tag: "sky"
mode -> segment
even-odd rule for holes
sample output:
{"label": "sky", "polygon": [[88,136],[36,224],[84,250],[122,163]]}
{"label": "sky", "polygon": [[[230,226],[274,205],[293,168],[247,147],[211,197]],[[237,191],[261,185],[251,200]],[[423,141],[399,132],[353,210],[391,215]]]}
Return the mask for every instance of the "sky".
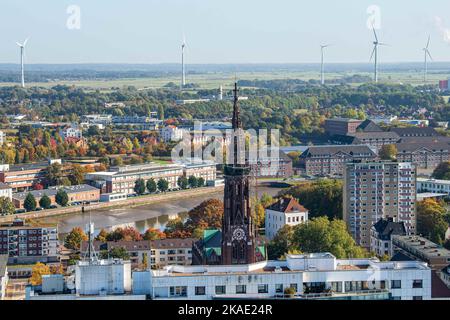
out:
{"label": "sky", "polygon": [[[332,43],[326,52],[326,61],[331,62],[368,62],[372,50],[373,32],[367,27],[374,21],[380,41],[390,45],[380,48],[380,62],[410,62],[423,60],[423,49],[431,35],[430,51],[435,61],[450,61],[450,0],[380,0],[376,1],[354,0],[167,0],[0,0],[0,63],[19,63],[19,49],[15,43],[29,37],[26,52],[26,63],[171,63],[180,61],[180,48],[184,33],[187,45],[186,62],[198,64],[219,63],[314,63],[320,60],[320,43]],[[369,7],[378,8],[367,13]]]}

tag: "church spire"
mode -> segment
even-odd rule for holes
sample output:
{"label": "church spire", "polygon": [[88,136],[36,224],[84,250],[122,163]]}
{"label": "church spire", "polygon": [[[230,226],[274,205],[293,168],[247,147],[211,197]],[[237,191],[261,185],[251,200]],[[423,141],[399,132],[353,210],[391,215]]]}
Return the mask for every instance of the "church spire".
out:
{"label": "church spire", "polygon": [[235,82],[234,88],[233,92],[234,92],[233,114],[232,123],[234,131],[240,128],[241,128],[240,113],[238,102],[238,94],[239,90],[237,87],[237,82]]}

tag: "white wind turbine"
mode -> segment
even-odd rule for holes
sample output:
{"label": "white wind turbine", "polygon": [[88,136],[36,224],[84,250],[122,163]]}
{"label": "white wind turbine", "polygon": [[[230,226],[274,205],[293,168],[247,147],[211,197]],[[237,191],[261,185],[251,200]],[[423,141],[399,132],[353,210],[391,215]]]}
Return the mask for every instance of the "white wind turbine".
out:
{"label": "white wind turbine", "polygon": [[423,74],[424,79],[424,83],[428,82],[427,81],[428,67],[428,56],[432,62],[433,59],[428,48],[429,48],[430,42],[430,36],[428,36],[428,40],[425,48],[423,48],[424,54],[424,76]]}
{"label": "white wind turbine", "polygon": [[28,37],[22,44],[18,42],[15,43],[20,47],[20,53],[21,71],[21,85],[24,89],[25,85],[24,72],[24,57],[25,47],[27,43],[28,39]]}
{"label": "white wind turbine", "polygon": [[327,45],[323,45],[319,46],[321,47],[321,85],[323,85],[325,84],[324,69],[324,49],[330,46],[330,44],[325,44]]}
{"label": "white wind turbine", "polygon": [[374,82],[377,83],[378,81],[378,46],[386,46],[386,44],[382,43],[379,42],[375,29],[375,27],[373,27],[373,31],[375,39],[375,40],[373,43],[374,47],[369,61],[372,61],[372,58],[374,58]]}

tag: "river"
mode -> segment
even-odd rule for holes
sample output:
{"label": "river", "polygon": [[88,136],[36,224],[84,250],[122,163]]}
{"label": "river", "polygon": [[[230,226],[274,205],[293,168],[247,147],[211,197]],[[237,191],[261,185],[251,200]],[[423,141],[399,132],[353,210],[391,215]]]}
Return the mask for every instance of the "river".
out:
{"label": "river", "polygon": [[[212,198],[223,200],[223,191],[215,194],[200,195],[193,197],[161,202],[134,207],[117,208],[87,211],[83,213],[70,214],[61,216],[50,217],[39,219],[39,221],[47,223],[47,222],[58,223],[59,234],[66,234],[75,227],[82,227],[84,230],[90,218],[94,224],[96,233],[101,229],[111,230],[117,227],[132,226],[136,228],[142,233],[149,228],[158,228],[163,230],[168,220],[179,216],[186,218],[186,212],[198,205],[205,200]],[[281,190],[280,187],[258,186],[258,195],[261,196],[264,192],[274,197]]]}

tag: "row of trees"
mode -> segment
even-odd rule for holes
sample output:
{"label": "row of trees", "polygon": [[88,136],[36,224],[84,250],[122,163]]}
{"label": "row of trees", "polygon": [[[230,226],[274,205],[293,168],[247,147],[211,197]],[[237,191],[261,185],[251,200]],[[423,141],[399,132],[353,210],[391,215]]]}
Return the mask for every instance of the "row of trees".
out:
{"label": "row of trees", "polygon": [[135,183],[134,190],[138,195],[143,195],[146,191],[146,189],[149,193],[153,193],[158,190],[161,192],[166,192],[169,188],[169,183],[166,179],[160,178],[156,183],[154,179],[151,179],[147,180],[147,182],[143,179],[137,179]]}
{"label": "row of trees", "polygon": [[293,227],[286,225],[280,229],[272,241],[268,244],[268,251],[269,259],[275,259],[282,258],[287,253],[300,253],[323,252],[329,252],[341,259],[350,258],[362,258],[370,255],[364,248],[358,246],[347,230],[346,223],[342,220],[336,219],[331,221],[328,217],[324,216],[311,219],[306,223],[297,225]]}
{"label": "row of trees", "polygon": [[[69,198],[67,193],[64,189],[59,189],[56,194],[55,197],[55,202],[61,206],[65,206],[69,203]],[[25,210],[30,211],[34,211],[37,207],[37,203],[36,199],[32,193],[28,193],[24,201],[24,206]],[[44,209],[49,209],[51,206],[51,200],[45,193],[39,200],[39,206]]]}

